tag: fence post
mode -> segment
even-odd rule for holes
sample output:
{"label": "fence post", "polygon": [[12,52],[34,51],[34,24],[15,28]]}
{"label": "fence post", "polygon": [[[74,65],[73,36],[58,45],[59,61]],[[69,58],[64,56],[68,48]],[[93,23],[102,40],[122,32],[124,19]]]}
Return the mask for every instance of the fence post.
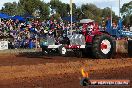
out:
{"label": "fence post", "polygon": [[38,46],[37,41],[37,33],[36,36],[36,51],[37,49],[37,44]]}

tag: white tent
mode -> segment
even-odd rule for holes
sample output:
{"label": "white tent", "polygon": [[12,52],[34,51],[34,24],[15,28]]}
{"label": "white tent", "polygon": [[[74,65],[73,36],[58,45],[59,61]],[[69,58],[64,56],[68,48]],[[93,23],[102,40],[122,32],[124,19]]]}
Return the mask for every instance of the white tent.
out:
{"label": "white tent", "polygon": [[94,20],[88,19],[82,19],[81,21],[80,19],[80,23],[87,23],[94,22]]}

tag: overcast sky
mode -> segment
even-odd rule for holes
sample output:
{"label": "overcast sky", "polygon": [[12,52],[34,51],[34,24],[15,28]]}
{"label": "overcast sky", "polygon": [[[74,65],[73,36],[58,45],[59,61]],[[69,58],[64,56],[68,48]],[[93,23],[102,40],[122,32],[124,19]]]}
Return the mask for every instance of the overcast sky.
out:
{"label": "overcast sky", "polygon": [[[119,15],[119,0],[73,0],[74,3],[76,3],[76,5],[80,6],[82,4],[88,3],[92,3],[96,5],[100,8],[111,7],[112,5],[112,10],[115,11],[116,15]],[[1,0],[0,5],[0,9],[2,7],[4,3],[9,2],[14,2],[14,1],[18,2],[20,0]],[[131,1],[132,0],[121,0],[121,6],[125,3],[127,3]],[[60,0],[63,2],[68,3],[71,1],[69,0]],[[45,2],[49,2],[51,0],[42,0]]]}

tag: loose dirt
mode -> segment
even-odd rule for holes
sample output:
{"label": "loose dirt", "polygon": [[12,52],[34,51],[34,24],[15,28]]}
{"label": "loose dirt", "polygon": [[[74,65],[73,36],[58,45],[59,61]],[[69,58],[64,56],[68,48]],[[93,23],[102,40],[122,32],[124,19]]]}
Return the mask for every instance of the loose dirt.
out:
{"label": "loose dirt", "polygon": [[[41,53],[37,52],[26,52],[26,51],[21,53],[18,50],[14,51],[10,51],[0,52],[0,88],[82,88],[82,86],[80,86],[80,81],[82,77],[81,72],[81,68],[83,67],[90,75],[90,79],[128,79],[132,80],[132,59],[128,57],[126,56],[128,55],[119,55],[121,54],[115,55],[116,56],[112,59],[102,59],[82,58],[71,57],[51,56],[43,56]],[[107,87],[101,86],[95,88],[132,88],[132,84],[128,85],[130,86],[112,86]],[[94,88],[93,86],[91,87],[87,87],[90,88]]]}

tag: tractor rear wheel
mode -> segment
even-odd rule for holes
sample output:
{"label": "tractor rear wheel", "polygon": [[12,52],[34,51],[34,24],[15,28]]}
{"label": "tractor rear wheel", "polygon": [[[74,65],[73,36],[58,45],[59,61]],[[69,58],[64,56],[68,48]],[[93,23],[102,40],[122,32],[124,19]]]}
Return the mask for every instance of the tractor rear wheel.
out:
{"label": "tractor rear wheel", "polygon": [[103,58],[101,59],[106,58],[111,58],[113,55],[116,49],[116,45],[114,40],[111,36],[104,34],[103,35],[95,36],[94,41],[93,39],[92,52],[95,58]]}

